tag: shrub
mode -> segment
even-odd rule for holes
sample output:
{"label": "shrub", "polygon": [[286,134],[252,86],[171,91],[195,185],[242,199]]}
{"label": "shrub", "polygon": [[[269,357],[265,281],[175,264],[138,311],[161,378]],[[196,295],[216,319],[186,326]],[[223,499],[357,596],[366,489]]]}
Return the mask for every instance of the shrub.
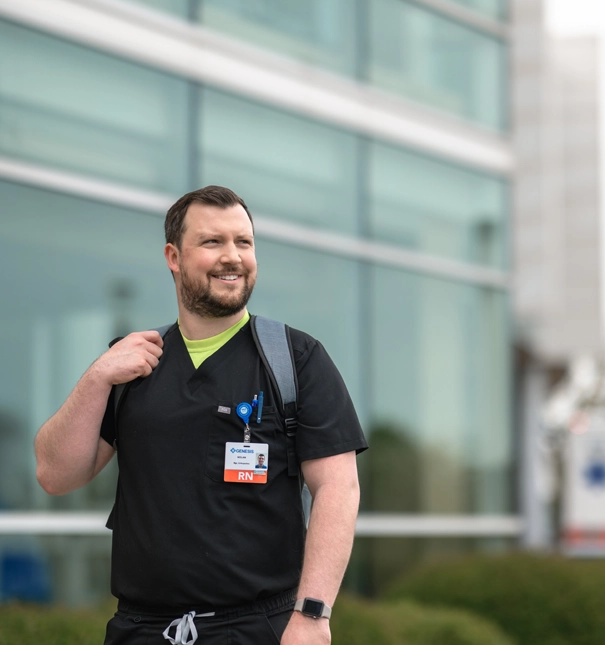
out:
{"label": "shrub", "polygon": [[341,592],[335,604],[330,621],[333,645],[355,645],[362,643],[366,645],[391,645],[392,643],[380,617],[376,613],[374,603],[366,602],[356,599]]}
{"label": "shrub", "polygon": [[600,561],[573,561],[554,556],[548,557],[524,554],[510,554],[501,556],[475,556],[423,566],[400,581],[387,596],[392,599],[410,599],[424,604],[466,609],[482,616],[498,625],[521,645],[602,645],[605,632],[605,614],[600,601],[605,584],[605,563]]}
{"label": "shrub", "polygon": [[[394,602],[372,603],[341,594],[337,601],[331,622],[334,645],[515,645],[494,626],[468,612],[443,609],[428,608],[409,602]],[[16,645],[20,643],[39,643],[45,645],[99,645],[103,642],[106,623],[112,612],[105,610],[70,610],[59,607],[8,604],[0,606],[0,645]]]}
{"label": "shrub", "polygon": [[39,643],[45,645],[98,645],[104,641],[106,624],[111,614],[99,611],[73,610],[57,607],[51,607],[34,605],[0,604],[0,645],[17,645],[21,643]]}
{"label": "shrub", "polygon": [[332,625],[333,645],[513,645],[513,641],[508,638],[496,627],[485,620],[473,615],[469,612],[444,609],[427,608],[411,602],[394,602],[372,603],[341,594],[336,603],[331,621]]}

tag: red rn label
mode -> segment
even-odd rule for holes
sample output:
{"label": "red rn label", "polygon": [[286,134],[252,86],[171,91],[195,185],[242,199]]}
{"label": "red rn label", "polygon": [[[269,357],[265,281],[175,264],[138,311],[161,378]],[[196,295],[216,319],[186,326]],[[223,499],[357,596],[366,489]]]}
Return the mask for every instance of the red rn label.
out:
{"label": "red rn label", "polygon": [[227,482],[241,483],[256,484],[263,484],[267,482],[267,473],[257,474],[251,470],[231,470],[229,469],[224,471],[224,481]]}

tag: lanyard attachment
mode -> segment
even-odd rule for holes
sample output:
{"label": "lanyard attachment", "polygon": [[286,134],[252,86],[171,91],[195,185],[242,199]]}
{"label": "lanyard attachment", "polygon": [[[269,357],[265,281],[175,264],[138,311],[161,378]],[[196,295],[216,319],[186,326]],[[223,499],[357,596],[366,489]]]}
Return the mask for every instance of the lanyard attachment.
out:
{"label": "lanyard attachment", "polygon": [[252,413],[253,409],[252,405],[246,402],[243,402],[237,405],[236,410],[237,415],[242,419],[245,425],[244,436],[244,443],[249,443],[251,440],[251,431],[249,425],[249,418]]}

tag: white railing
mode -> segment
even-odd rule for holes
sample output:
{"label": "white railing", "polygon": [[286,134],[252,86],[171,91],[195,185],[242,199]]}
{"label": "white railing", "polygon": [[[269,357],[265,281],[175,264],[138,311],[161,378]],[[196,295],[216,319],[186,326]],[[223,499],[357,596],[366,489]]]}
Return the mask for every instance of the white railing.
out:
{"label": "white railing", "polygon": [[[360,537],[519,537],[523,530],[523,522],[519,516],[509,515],[417,515],[361,513],[357,519],[356,535]],[[109,537],[111,533],[105,526],[109,512],[0,512],[0,535],[23,535],[27,534],[44,535],[105,535]]]}

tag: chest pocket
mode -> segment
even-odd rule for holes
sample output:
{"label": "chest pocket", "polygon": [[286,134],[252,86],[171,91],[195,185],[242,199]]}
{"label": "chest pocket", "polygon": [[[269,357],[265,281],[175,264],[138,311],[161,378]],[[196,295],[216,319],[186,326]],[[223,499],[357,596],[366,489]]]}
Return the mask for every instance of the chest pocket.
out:
{"label": "chest pocket", "polygon": [[[218,406],[214,407],[212,411],[213,415],[208,437],[208,444],[205,467],[205,475],[215,481],[224,482],[225,448],[227,442],[243,442],[245,425],[235,412],[236,403],[230,402],[219,402]],[[276,409],[270,406],[264,406],[262,416],[261,423],[257,424],[254,417],[250,418],[251,441],[252,446],[256,443],[263,443],[269,446],[267,463],[268,467],[268,482],[272,480],[276,474],[285,468],[285,435],[281,428]]]}

